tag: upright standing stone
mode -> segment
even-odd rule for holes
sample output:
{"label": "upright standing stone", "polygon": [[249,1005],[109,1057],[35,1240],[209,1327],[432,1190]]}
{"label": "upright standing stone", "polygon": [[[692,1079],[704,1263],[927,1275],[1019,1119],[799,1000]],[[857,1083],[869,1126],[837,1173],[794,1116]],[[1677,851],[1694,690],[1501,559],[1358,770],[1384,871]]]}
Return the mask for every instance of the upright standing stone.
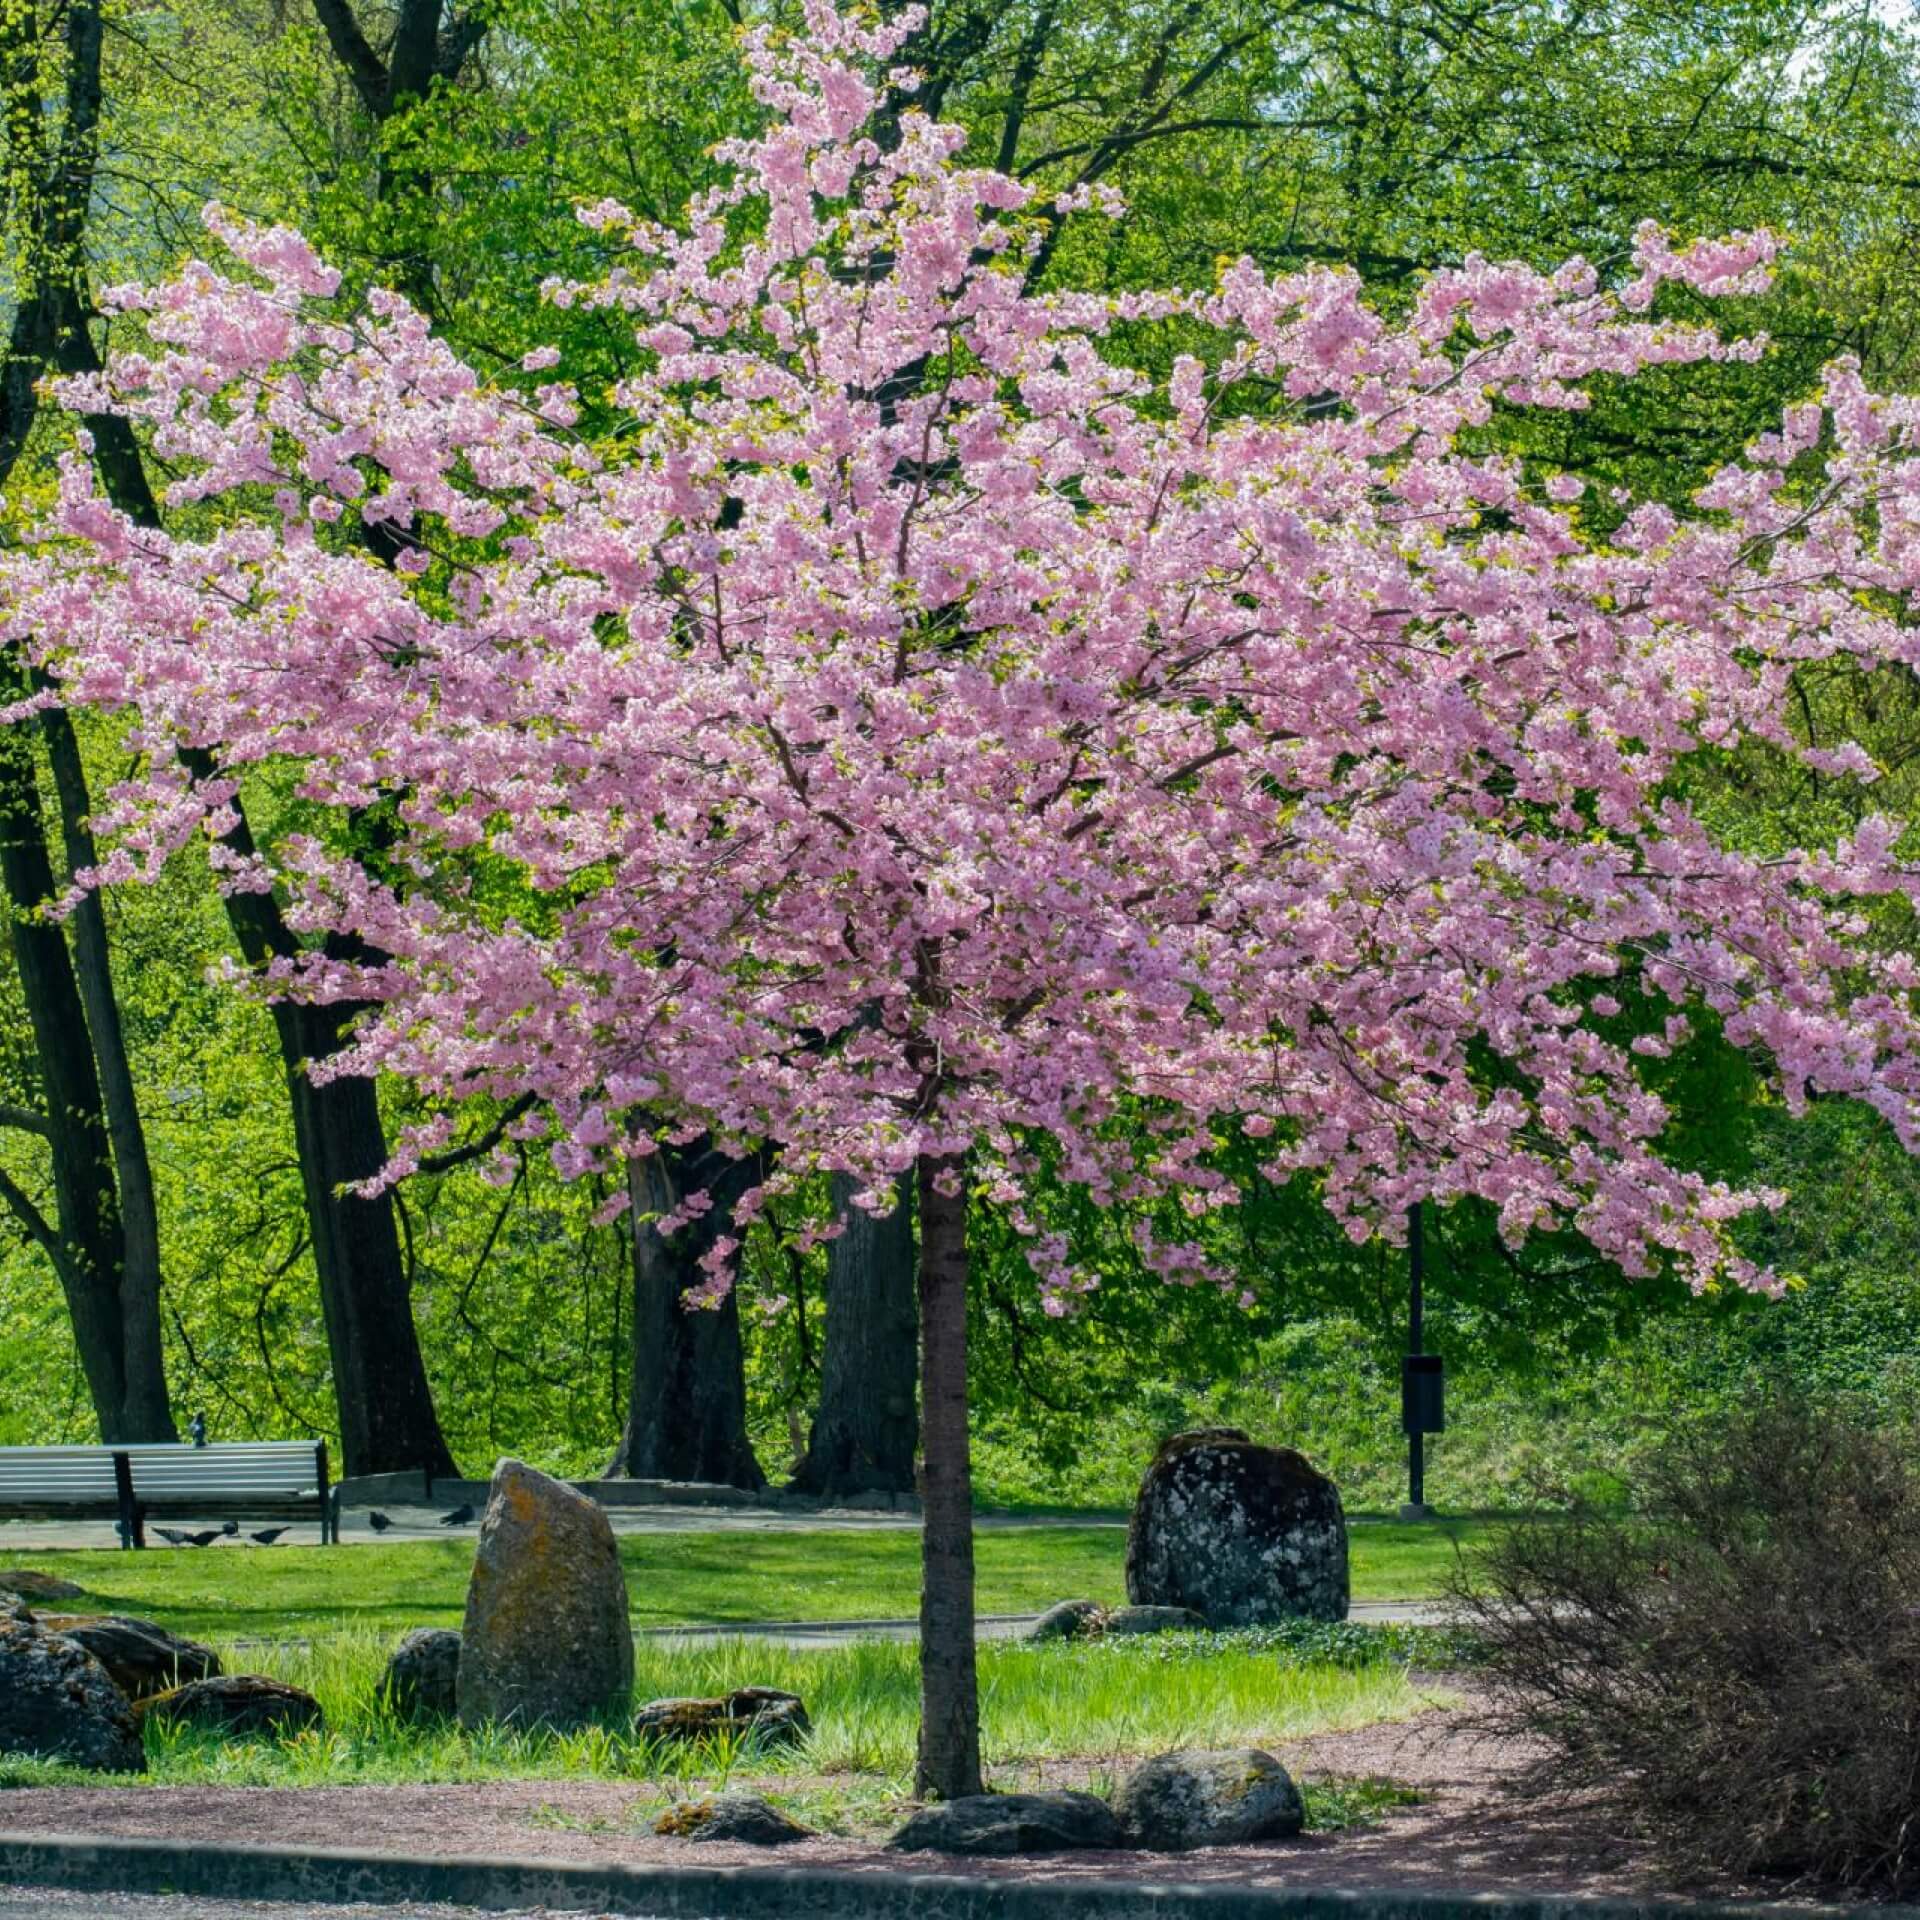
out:
{"label": "upright standing stone", "polygon": [[458,1718],[468,1727],[490,1721],[571,1729],[626,1706],[632,1683],[634,1655],[627,1594],[610,1523],[598,1505],[564,1485],[509,1457],[497,1465],[480,1528],[465,1616],[457,1678]]}
{"label": "upright standing stone", "polygon": [[1349,1604],[1348,1539],[1337,1487],[1294,1450],[1257,1445],[1239,1430],[1219,1429],[1178,1434],[1163,1444],[1144,1478],[1130,1527],[1126,1563],[1127,1595],[1136,1606],[1189,1607],[1214,1628],[1272,1624],[1291,1618],[1345,1619]]}

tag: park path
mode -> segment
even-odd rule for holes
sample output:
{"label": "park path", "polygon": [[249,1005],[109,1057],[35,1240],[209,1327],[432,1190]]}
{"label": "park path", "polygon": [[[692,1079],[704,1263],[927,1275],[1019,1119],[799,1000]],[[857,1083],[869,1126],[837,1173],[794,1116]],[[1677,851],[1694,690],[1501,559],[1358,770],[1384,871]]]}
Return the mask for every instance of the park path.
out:
{"label": "park path", "polygon": [[[833,1509],[809,1510],[664,1504],[653,1506],[614,1506],[604,1509],[616,1534],[709,1533],[713,1532],[916,1531],[920,1517],[907,1513]],[[0,1522],[0,1552],[58,1548],[114,1549],[120,1544],[112,1521],[35,1521]],[[374,1529],[368,1509],[349,1507],[341,1515],[340,1544],[362,1547],[382,1541],[447,1537],[440,1506],[395,1505],[380,1510],[390,1524],[383,1530]],[[1126,1519],[1117,1516],[987,1514],[976,1519],[977,1530],[1073,1528],[1125,1529]],[[318,1523],[289,1527],[283,1545],[318,1544]],[[169,1521],[178,1531],[190,1532],[209,1523],[188,1517]],[[221,1540],[205,1551],[228,1551],[247,1547],[244,1539]],[[156,1541],[148,1550],[164,1550]]]}
{"label": "park path", "polygon": [[[750,1638],[797,1650],[828,1648],[874,1639],[912,1641],[919,1637],[917,1620],[857,1620],[724,1623],[636,1629],[636,1637],[666,1644],[704,1644],[723,1639]],[[1349,1622],[1357,1624],[1444,1625],[1449,1617],[1445,1607],[1431,1602],[1358,1602],[1349,1609]],[[1018,1639],[1040,1616],[1036,1614],[978,1616],[975,1633],[982,1640]]]}

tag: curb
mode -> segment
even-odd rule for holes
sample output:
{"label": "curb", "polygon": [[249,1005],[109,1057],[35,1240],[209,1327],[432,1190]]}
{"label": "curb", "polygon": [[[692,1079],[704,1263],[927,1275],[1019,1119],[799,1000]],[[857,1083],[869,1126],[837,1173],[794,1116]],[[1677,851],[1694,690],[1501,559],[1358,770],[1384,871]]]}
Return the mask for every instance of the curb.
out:
{"label": "curb", "polygon": [[889,1870],[623,1867],[508,1858],[440,1857],[0,1832],[0,1884],[15,1882],[90,1891],[169,1893],[207,1898],[296,1899],[318,1904],[441,1903],[496,1910],[542,1906],[550,1912],[640,1915],[652,1920],[1734,1920],[1856,1913],[1866,1920],[1914,1920],[1914,1908],[1851,1909],[1375,1890],[1290,1890],[1120,1881],[1042,1882]]}

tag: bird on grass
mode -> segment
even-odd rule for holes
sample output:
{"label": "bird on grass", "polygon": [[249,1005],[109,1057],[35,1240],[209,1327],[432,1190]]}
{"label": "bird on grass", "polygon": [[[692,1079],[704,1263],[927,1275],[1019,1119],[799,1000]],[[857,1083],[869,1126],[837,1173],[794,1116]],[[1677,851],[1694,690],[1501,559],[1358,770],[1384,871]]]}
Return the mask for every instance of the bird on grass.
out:
{"label": "bird on grass", "polygon": [[263,1546],[270,1546],[288,1530],[284,1525],[254,1532],[249,1536],[253,1541]]}
{"label": "bird on grass", "polygon": [[370,1510],[368,1520],[370,1527],[377,1533],[382,1533],[389,1529],[394,1523],[385,1513],[378,1510]]}
{"label": "bird on grass", "polygon": [[240,1528],[238,1521],[230,1518],[225,1523],[220,1530],[221,1535],[228,1537],[233,1537],[238,1535]]}
{"label": "bird on grass", "polygon": [[475,1508],[470,1504],[464,1504],[442,1516],[438,1523],[444,1527],[459,1527],[472,1523],[476,1517]]}
{"label": "bird on grass", "polygon": [[184,1536],[187,1544],[199,1548],[208,1547],[216,1540],[222,1537],[222,1529],[210,1529]]}
{"label": "bird on grass", "polygon": [[163,1527],[155,1527],[154,1532],[172,1546],[184,1546],[188,1544],[188,1536],[175,1530]]}

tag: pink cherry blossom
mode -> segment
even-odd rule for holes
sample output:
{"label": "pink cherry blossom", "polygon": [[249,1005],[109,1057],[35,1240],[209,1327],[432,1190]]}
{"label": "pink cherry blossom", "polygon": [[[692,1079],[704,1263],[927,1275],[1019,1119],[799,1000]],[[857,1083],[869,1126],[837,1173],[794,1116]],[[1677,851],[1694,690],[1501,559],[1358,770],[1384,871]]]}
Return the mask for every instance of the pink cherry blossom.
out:
{"label": "pink cherry blossom", "polygon": [[[1411,1202],[1478,1196],[1512,1236],[1571,1223],[1625,1270],[1768,1282],[1733,1252],[1728,1223],[1776,1195],[1726,1190],[1673,1165],[1648,1067],[1702,1010],[1768,1063],[1788,1104],[1847,1094],[1920,1146],[1919,964],[1864,904],[1916,892],[1896,822],[1871,819],[1841,844],[1748,850],[1714,832],[1672,778],[1699,755],[1757,750],[1853,780],[1875,771],[1859,744],[1797,733],[1789,684],[1807,663],[1916,664],[1920,401],[1870,393],[1847,363],[1682,511],[1635,502],[1603,544],[1568,511],[1582,483],[1485,450],[1498,412],[1584,409],[1592,380],[1750,357],[1759,346],[1654,315],[1660,286],[1751,293],[1774,251],[1765,235],[1685,247],[1643,229],[1630,285],[1477,260],[1431,279],[1403,321],[1382,318],[1350,272],[1227,266],[1214,287],[1112,296],[1028,288],[1020,266],[1047,217],[1013,181],[960,164],[961,135],[896,102],[896,141],[866,131],[911,18],[862,27],[811,0],[806,37],[747,36],[768,126],[675,232],[604,204],[583,217],[628,248],[606,280],[549,296],[629,315],[642,351],[606,436],[582,440],[572,385],[491,386],[391,293],[350,308],[299,237],[213,217],[214,255],[117,301],[147,332],[66,400],[129,415],[168,463],[177,530],[136,527],[108,508],[76,454],[40,538],[5,561],[4,619],[79,701],[126,715],[144,770],[106,799],[107,879],[150,876],[223,813],[250,768],[290,768],[317,821],[390,802],[378,864],[325,824],[221,870],[222,885],[280,889],[295,927],[354,933],[370,958],[280,960],[256,987],[377,1009],[329,1073],[394,1071],[443,1099],[537,1097],[568,1176],[700,1134],[780,1149],[770,1186],[844,1170],[876,1208],[915,1161],[958,1154],[1019,1227],[1056,1308],[1092,1283],[1031,1194],[1037,1142],[1098,1204],[1127,1211],[1139,1257],[1172,1281],[1214,1280],[1197,1228],[1237,1196],[1213,1151],[1229,1130],[1260,1142],[1272,1179],[1311,1178],[1351,1235],[1396,1234]],[[1189,347],[1162,388],[1125,361],[1116,325],[1176,317]],[[759,1188],[708,1262],[716,1292]],[[1608,1025],[1637,997],[1655,1030],[1627,1038]],[[355,526],[381,527],[405,564],[383,564]],[[212,751],[221,777],[190,779],[182,749]]]}

